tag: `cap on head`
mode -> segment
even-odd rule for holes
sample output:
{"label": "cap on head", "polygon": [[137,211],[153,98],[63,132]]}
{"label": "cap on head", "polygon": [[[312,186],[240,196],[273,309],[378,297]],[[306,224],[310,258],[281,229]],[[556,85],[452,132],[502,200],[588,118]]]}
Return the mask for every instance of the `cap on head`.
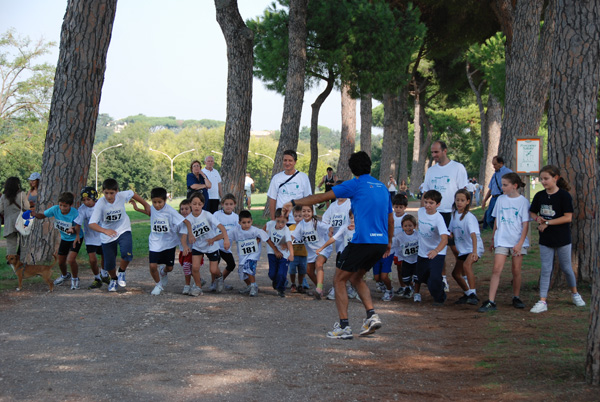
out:
{"label": "cap on head", "polygon": [[93,201],[97,201],[98,197],[98,193],[93,187],[87,186],[89,187],[84,187],[81,191],[81,198],[87,198],[85,197],[92,199]]}
{"label": "cap on head", "polygon": [[38,180],[42,178],[41,177],[40,173],[37,172],[33,172],[28,179],[30,181]]}

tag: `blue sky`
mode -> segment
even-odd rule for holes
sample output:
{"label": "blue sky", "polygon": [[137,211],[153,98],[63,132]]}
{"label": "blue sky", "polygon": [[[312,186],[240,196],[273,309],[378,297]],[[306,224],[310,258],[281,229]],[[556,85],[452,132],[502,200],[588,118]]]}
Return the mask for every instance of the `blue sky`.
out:
{"label": "blue sky", "polygon": [[[119,0],[107,62],[107,67],[100,108],[100,113],[107,113],[116,118],[142,113],[151,116],[175,116],[181,119],[207,119],[226,120],[226,90],[227,70],[226,45],[216,18],[215,6],[213,0]],[[57,46],[46,61],[54,64],[57,60],[61,27],[67,4],[67,0],[0,0],[0,32],[13,27],[21,34],[36,40],[42,37],[46,40],[56,42]],[[274,130],[280,127],[283,104],[283,97],[266,89],[260,80],[254,79],[253,95],[252,130]],[[341,126],[340,94],[336,91],[329,96],[321,109],[320,124],[338,130]],[[261,14],[272,1],[258,0],[238,0],[240,12],[245,20]],[[310,126],[310,105],[325,87],[321,86],[306,93],[304,103],[301,126]]]}

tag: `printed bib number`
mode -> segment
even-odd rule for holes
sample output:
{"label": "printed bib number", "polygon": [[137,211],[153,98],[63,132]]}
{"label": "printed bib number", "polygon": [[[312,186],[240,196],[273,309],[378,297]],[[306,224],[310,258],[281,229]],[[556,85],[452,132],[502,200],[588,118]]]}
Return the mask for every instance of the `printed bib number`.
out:
{"label": "printed bib number", "polygon": [[120,213],[116,213],[112,214],[107,214],[106,217],[106,222],[116,222],[121,220],[122,214]]}
{"label": "printed bib number", "polygon": [[67,234],[71,234],[67,231],[72,228],[71,224],[68,222],[61,221],[57,220],[55,220],[55,225],[54,223],[55,228],[59,230],[61,232]]}
{"label": "printed bib number", "polygon": [[418,243],[407,243],[403,248],[402,254],[406,257],[413,255],[418,254]]}
{"label": "printed bib number", "polygon": [[275,245],[279,245],[283,237],[280,233],[276,232],[272,232],[274,233],[271,233],[271,240]]}
{"label": "printed bib number", "polygon": [[331,226],[334,227],[339,227],[343,226],[344,218],[345,217],[341,214],[334,214],[331,220]]}
{"label": "printed bib number", "polygon": [[211,230],[209,226],[205,223],[204,222],[199,225],[193,227],[193,234],[195,238],[205,237],[207,233]]}
{"label": "printed bib number", "polygon": [[250,240],[246,240],[242,242],[239,242],[239,254],[244,256],[247,255],[252,254],[257,252],[258,248],[258,243],[256,239],[252,239]]}
{"label": "printed bib number", "polygon": [[316,232],[310,232],[306,234],[304,234],[302,239],[304,243],[314,243],[318,241],[318,237]]}
{"label": "printed bib number", "polygon": [[169,232],[169,228],[168,224],[156,224],[152,225],[152,232],[157,233],[167,233]]}

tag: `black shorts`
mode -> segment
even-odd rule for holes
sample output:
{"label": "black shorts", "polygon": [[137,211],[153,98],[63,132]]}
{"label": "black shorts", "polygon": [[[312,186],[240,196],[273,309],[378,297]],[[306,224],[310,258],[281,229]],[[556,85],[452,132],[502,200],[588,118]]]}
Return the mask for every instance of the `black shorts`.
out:
{"label": "black shorts", "polygon": [[65,256],[69,254],[69,252],[74,251],[72,252],[78,253],[82,245],[83,242],[80,238],[80,242],[76,244],[75,243],[74,241],[68,241],[61,239],[57,254],[60,256]]}
{"label": "black shorts", "polygon": [[470,254],[463,254],[465,255],[461,255],[457,256],[457,258],[458,260],[465,261],[469,255]]}
{"label": "black shorts", "polygon": [[[449,228],[451,220],[452,214],[451,212],[440,212],[443,218],[447,228]],[[454,240],[450,235],[448,238],[448,246],[454,246],[455,244]]]}
{"label": "black shorts", "polygon": [[192,255],[194,256],[201,255],[199,256],[206,255],[209,261],[220,261],[220,254],[218,249],[217,251],[210,253],[206,253],[193,249],[192,250]]}
{"label": "black shorts", "polygon": [[154,264],[164,264],[168,267],[174,266],[176,246],[172,248],[160,251],[159,252],[149,251],[149,263]]}
{"label": "black shorts", "polygon": [[336,265],[340,269],[349,272],[357,272],[361,270],[369,271],[373,266],[377,262],[381,259],[387,248],[387,244],[370,244],[364,243],[360,244],[354,243],[349,243],[341,254]]}
{"label": "black shorts", "polygon": [[88,254],[95,253],[99,255],[103,255],[102,246],[100,245],[87,245],[86,243],[86,251]]}

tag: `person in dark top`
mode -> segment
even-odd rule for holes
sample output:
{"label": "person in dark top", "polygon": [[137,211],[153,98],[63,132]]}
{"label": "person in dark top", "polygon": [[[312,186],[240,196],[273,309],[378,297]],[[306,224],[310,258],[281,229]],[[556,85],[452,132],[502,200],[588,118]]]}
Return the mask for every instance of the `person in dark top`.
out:
{"label": "person in dark top", "polygon": [[[190,197],[193,193],[198,191],[202,193],[205,200],[209,200],[208,190],[212,185],[210,181],[202,170],[202,166],[200,161],[194,159],[190,166],[190,172],[187,176],[187,199],[190,199]],[[208,211],[209,203],[205,201],[203,209]]]}

